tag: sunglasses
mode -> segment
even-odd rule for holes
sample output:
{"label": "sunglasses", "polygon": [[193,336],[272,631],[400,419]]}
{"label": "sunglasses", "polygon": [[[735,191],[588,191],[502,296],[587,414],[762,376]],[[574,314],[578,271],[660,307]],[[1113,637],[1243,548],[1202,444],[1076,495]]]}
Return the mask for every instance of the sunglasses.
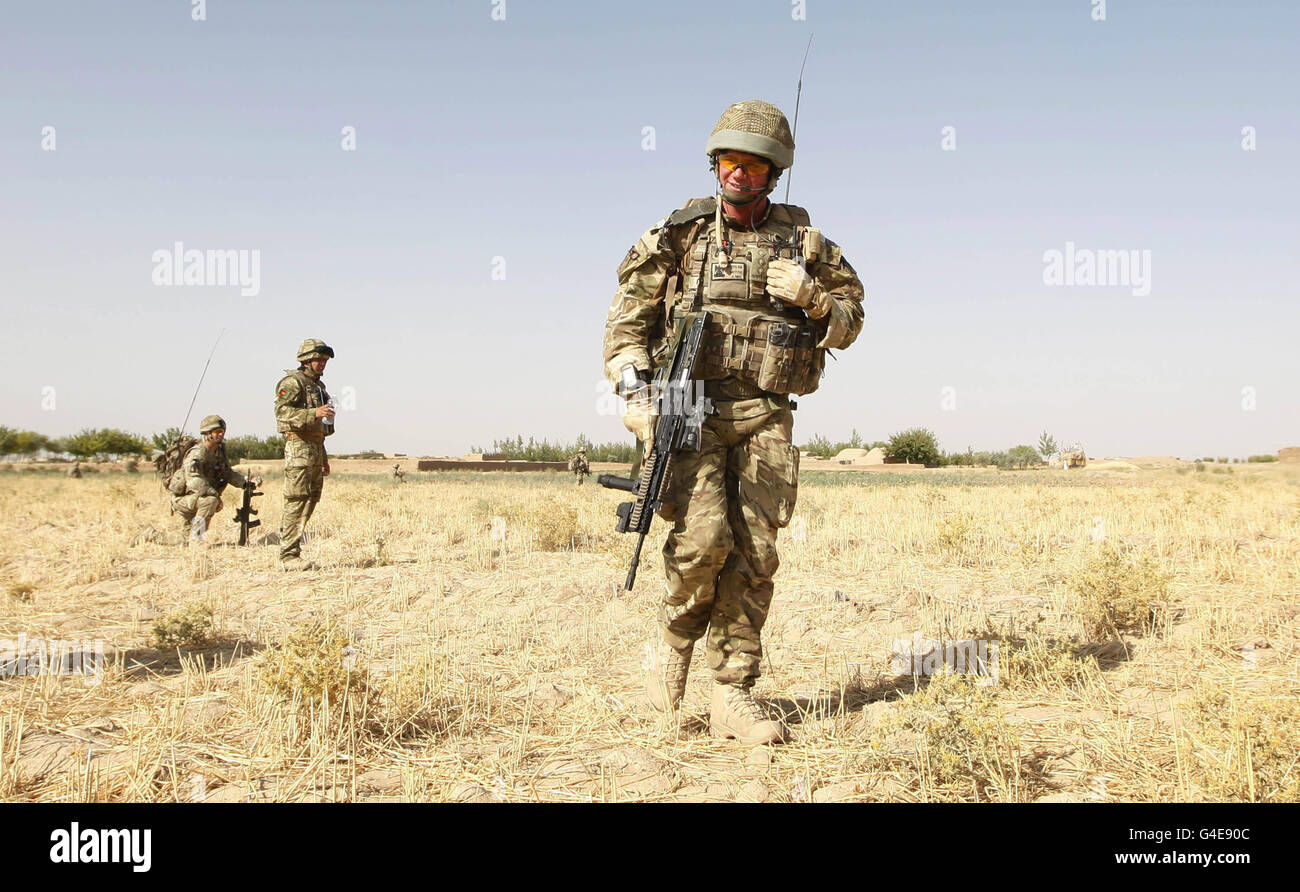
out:
{"label": "sunglasses", "polygon": [[771,163],[761,159],[745,160],[729,155],[719,155],[718,164],[723,171],[730,173],[738,170],[746,176],[756,176],[770,173]]}

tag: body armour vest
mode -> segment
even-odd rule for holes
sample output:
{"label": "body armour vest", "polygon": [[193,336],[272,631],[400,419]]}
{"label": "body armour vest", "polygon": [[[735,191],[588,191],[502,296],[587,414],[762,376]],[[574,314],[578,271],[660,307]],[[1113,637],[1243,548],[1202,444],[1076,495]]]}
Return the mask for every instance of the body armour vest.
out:
{"label": "body armour vest", "polygon": [[708,312],[704,338],[693,377],[706,381],[731,377],[767,393],[803,395],[815,391],[821,382],[825,350],[816,346],[821,336],[803,310],[784,303],[766,294],[767,267],[772,258],[797,259],[799,231],[810,222],[804,209],[776,203],[756,232],[726,227],[727,252],[720,251],[713,216],[713,201],[709,200],[679,213],[692,210],[698,221],[694,238],[688,245],[681,272],[681,293],[672,304],[675,316],[700,308]]}
{"label": "body armour vest", "polygon": [[[299,384],[299,395],[290,404],[294,409],[314,409],[330,402],[330,397],[323,385],[323,381],[311,378],[300,369],[290,370],[286,377],[295,379]],[[282,420],[277,420],[277,432],[283,434],[295,430]]]}

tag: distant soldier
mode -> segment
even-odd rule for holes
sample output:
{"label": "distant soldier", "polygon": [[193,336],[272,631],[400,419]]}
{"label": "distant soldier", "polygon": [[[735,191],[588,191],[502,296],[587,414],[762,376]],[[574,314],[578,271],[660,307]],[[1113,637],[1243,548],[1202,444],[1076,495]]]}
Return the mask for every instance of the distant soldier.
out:
{"label": "distant soldier", "polygon": [[79,461],[74,461],[74,466],[68,471],[67,476],[71,478],[81,479],[82,473]]}
{"label": "distant soldier", "polygon": [[400,463],[395,463],[392,472],[393,479],[399,483],[404,482],[405,476],[405,472],[400,467]]}
{"label": "distant soldier", "polygon": [[585,447],[580,447],[577,453],[571,457],[568,466],[569,470],[575,474],[576,478],[576,485],[581,486],[586,478],[590,473],[590,468],[586,457],[587,451]]}
{"label": "distant soldier", "polygon": [[299,367],[289,371],[278,383],[275,402],[277,429],[285,438],[285,476],[280,558],[283,569],[306,569],[311,566],[299,556],[305,528],[321,496],[324,476],[330,475],[330,467],[324,444],[324,438],[334,433],[335,410],[321,378],[327,363],[335,354],[333,349],[319,339],[306,339],[300,346],[297,356]]}
{"label": "distant soldier", "polygon": [[[218,415],[209,415],[202,420],[200,427],[202,440],[189,449],[176,476],[171,502],[173,510],[182,517],[182,530],[189,529],[191,542],[203,542],[211,518],[221,511],[223,505],[220,496],[226,486],[243,487],[248,480],[230,466],[224,444],[227,423]],[[252,478],[255,484],[260,483],[259,478]]]}

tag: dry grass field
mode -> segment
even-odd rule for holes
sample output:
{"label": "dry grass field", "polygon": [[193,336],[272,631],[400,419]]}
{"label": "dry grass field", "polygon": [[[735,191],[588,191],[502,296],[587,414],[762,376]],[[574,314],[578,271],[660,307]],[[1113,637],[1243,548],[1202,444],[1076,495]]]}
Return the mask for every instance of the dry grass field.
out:
{"label": "dry grass field", "polygon": [[[149,525],[177,539],[163,491],[151,474],[0,473],[0,639],[103,639],[110,664],[98,677],[0,677],[0,799],[26,801],[659,801],[1265,801],[1300,800],[1300,680],[1297,675],[1300,598],[1300,468],[1241,466],[1220,474],[1186,469],[890,474],[805,474],[796,519],[785,534],[758,695],[789,714],[794,739],[783,747],[755,749],[709,738],[707,676],[700,647],[681,717],[671,722],[651,712],[640,692],[640,669],[662,583],[658,525],[633,594],[618,592],[633,541],[611,531],[616,494],[559,474],[414,474],[402,485],[380,474],[340,473],[329,479],[304,552],[321,570],[282,574],[272,544],[236,548],[229,498],[206,549],[140,535]],[[891,654],[897,640],[920,638],[996,643],[997,683],[947,673],[917,678]],[[260,513],[268,533],[279,526],[280,481],[271,467]]]}

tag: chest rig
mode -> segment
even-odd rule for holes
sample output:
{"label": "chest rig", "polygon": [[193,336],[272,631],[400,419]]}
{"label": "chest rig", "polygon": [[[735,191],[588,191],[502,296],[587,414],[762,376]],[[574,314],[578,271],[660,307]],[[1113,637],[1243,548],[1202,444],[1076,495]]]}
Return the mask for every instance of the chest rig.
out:
{"label": "chest rig", "polygon": [[231,472],[231,467],[223,444],[219,444],[214,447],[203,444],[203,450],[199,463],[202,476],[220,493],[226,488]]}
{"label": "chest rig", "polygon": [[802,395],[816,390],[820,383],[825,351],[815,346],[820,336],[802,310],[785,304],[766,294],[768,262],[778,257],[792,261],[798,257],[797,236],[809,221],[803,208],[774,204],[765,222],[755,231],[724,228],[727,244],[720,244],[714,219],[715,204],[702,201],[695,213],[710,212],[696,221],[682,262],[681,290],[670,311],[670,320],[696,308],[709,312],[694,378],[706,381],[732,377],[768,393]]}

